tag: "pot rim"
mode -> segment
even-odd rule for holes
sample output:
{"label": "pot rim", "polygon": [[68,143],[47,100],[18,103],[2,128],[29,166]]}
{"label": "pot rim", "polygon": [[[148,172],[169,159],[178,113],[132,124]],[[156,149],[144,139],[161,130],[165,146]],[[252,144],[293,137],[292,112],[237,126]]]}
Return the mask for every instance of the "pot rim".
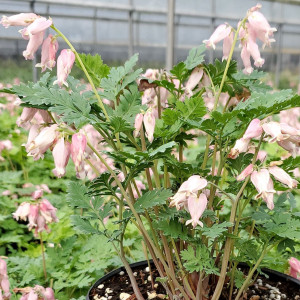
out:
{"label": "pot rim", "polygon": [[[287,282],[291,282],[299,286],[299,290],[300,288],[300,280],[299,280],[284,273],[282,273],[278,271],[267,268],[261,268],[262,272],[267,273],[265,274],[270,275],[281,278],[281,280],[285,280]],[[106,280],[117,274],[118,274],[122,271],[126,272],[125,268],[126,267],[122,266],[118,268],[113,270],[102,277],[95,282],[89,290],[87,296],[86,295],[86,300],[90,300],[89,296],[92,289],[96,287],[102,283]],[[148,260],[143,260],[145,261],[141,261],[130,264],[131,269],[132,268],[144,266],[147,267],[148,265]],[[238,266],[245,267],[249,267],[247,264],[242,262],[238,264]],[[153,261],[149,260],[151,265],[154,265]]]}

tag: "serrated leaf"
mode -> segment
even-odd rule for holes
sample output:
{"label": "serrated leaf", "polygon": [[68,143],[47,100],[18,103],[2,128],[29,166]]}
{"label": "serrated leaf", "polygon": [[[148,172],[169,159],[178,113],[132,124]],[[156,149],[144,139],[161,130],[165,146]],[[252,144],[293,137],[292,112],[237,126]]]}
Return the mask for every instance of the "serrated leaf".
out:
{"label": "serrated leaf", "polygon": [[142,70],[143,69],[139,69],[133,72],[132,70],[136,63],[138,59],[138,54],[134,54],[129,60],[125,62],[124,66],[121,66],[117,68],[111,68],[110,72],[107,78],[103,78],[100,83],[101,88],[103,88],[101,95],[105,98],[114,101],[116,104],[116,99],[120,92],[128,85],[135,81],[137,77],[141,74]]}
{"label": "serrated leaf", "polygon": [[71,215],[71,223],[75,228],[77,230],[82,233],[87,234],[101,234],[101,232],[97,229],[92,226],[89,220],[84,219],[81,217],[77,215],[73,215],[72,217]]}
{"label": "serrated leaf", "polygon": [[[95,55],[80,53],[82,54],[78,54],[80,57],[88,73],[92,79],[97,88],[100,84],[101,79],[107,77],[107,76],[109,72],[109,68],[105,63],[104,65],[101,56],[97,54]],[[76,66],[82,69],[82,67],[77,58],[76,59]]]}
{"label": "serrated leaf", "polygon": [[138,213],[142,213],[146,210],[155,206],[166,204],[167,199],[173,195],[172,191],[167,189],[162,189],[158,190],[155,190],[149,191],[144,194],[139,198],[137,200],[135,204],[134,205],[135,208]]}
{"label": "serrated leaf", "polygon": [[202,97],[190,97],[192,98],[185,99],[185,101],[184,102],[178,101],[176,103],[176,108],[179,112],[184,120],[193,120],[197,121],[201,119],[206,113],[207,112],[206,107],[204,103],[204,101]]}
{"label": "serrated leaf", "polygon": [[90,201],[91,197],[87,194],[88,192],[88,188],[84,185],[78,181],[74,181],[69,183],[67,186],[67,200],[72,207],[85,208],[90,208]]}
{"label": "serrated leaf", "polygon": [[176,144],[173,140],[172,142],[167,143],[157,148],[151,152],[149,154],[149,158],[153,159],[158,158],[157,156],[166,152],[170,152],[172,148],[176,146]]}
{"label": "serrated leaf", "polygon": [[204,235],[209,238],[214,239],[219,237],[225,232],[227,232],[228,228],[229,227],[233,225],[231,222],[228,222],[226,221],[218,224],[214,224],[210,227],[205,227],[201,230],[203,235]]}
{"label": "serrated leaf", "polygon": [[219,274],[218,270],[214,265],[214,261],[210,254],[208,249],[203,245],[197,246],[195,250],[190,244],[187,249],[180,252],[181,257],[184,262],[183,264],[187,271],[191,273],[195,271],[198,272],[203,271],[207,274],[213,274],[217,275]]}
{"label": "serrated leaf", "polygon": [[170,72],[173,75],[179,80],[182,82],[184,81],[187,75],[187,71],[188,71],[186,67],[184,62],[180,62],[171,69]]}
{"label": "serrated leaf", "polygon": [[205,45],[201,45],[201,46],[193,48],[189,51],[189,54],[185,62],[184,62],[187,69],[190,70],[201,64],[204,60],[204,55],[203,55],[206,49]]}

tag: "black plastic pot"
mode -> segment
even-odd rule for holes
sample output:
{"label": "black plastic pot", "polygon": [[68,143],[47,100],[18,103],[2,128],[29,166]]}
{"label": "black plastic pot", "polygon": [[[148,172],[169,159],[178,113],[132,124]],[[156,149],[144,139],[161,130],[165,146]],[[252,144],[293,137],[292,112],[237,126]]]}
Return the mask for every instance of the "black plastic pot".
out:
{"label": "black plastic pot", "polygon": [[[269,276],[279,281],[283,284],[287,282],[293,283],[300,288],[300,280],[298,280],[292,277],[280,272],[273,270],[265,268],[262,268],[262,271]],[[101,278],[90,288],[86,297],[86,300],[91,300],[89,296],[92,289],[96,287],[104,282],[110,278],[118,274],[122,271],[126,272],[125,268],[124,267],[120,267],[120,268],[114,270],[110,272]],[[140,267],[144,268],[148,266],[148,262],[146,261],[139,261],[141,262],[137,262],[130,265],[132,269],[133,268]],[[247,264],[242,263],[238,265],[242,267],[247,267]],[[151,264],[154,265],[152,261],[151,260]]]}

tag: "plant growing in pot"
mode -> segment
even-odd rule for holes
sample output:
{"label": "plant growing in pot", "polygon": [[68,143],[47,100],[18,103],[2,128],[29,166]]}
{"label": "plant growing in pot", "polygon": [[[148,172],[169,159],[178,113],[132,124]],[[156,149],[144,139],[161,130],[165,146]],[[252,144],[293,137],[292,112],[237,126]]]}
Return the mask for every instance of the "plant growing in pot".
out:
{"label": "plant growing in pot", "polygon": [[[26,59],[31,59],[42,42],[42,71],[54,67],[58,37],[62,38],[71,49],[63,49],[57,60],[57,78],[47,73],[36,83],[21,84],[5,91],[19,95],[26,109],[20,120],[31,130],[26,148],[29,154],[38,160],[48,148],[53,152],[55,167],[54,176],[63,177],[70,155],[73,160],[78,178],[89,180],[70,182],[68,196],[70,205],[79,208],[79,214],[71,217],[75,227],[83,233],[107,236],[123,263],[132,286],[131,299],[144,300],[147,296],[137,282],[136,275],[127,261],[124,240],[127,225],[132,222],[138,229],[144,241],[146,259],[151,258],[158,274],[156,280],[160,282],[167,299],[215,300],[220,299],[247,299],[256,295],[247,290],[255,281],[266,256],[282,256],[286,261],[291,255],[296,256],[295,244],[300,240],[300,217],[296,207],[298,181],[294,178],[299,171],[291,172],[299,166],[300,129],[295,109],[300,106],[300,97],[289,90],[276,91],[261,81],[265,73],[252,70],[251,56],[257,68],[264,64],[256,40],[261,40],[266,46],[270,46],[275,28],[271,28],[257,5],[249,10],[236,29],[227,24],[220,25],[205,44],[190,51],[186,60],[177,64],[168,72],[161,70],[148,70],[143,75],[141,69],[133,70],[139,57],[135,55],[122,66],[110,68],[102,62],[101,57],[77,53],[70,41],[53,25],[52,21],[32,14],[24,14],[2,19],[2,25],[25,25],[21,34],[30,41],[24,55]],[[223,39],[223,60],[208,64],[204,62],[205,48],[213,47]],[[74,62],[84,73],[89,83],[89,89],[69,74]],[[240,72],[232,56],[238,40],[241,47],[241,57],[245,68]],[[44,30],[49,26],[57,33],[43,41]],[[30,121],[38,111],[44,119],[34,126]],[[248,268],[239,269],[239,262],[246,262]],[[106,290],[102,296],[108,299],[112,298]],[[113,223],[107,226],[108,217],[112,217]],[[101,296],[93,295],[93,299],[101,299]]]}

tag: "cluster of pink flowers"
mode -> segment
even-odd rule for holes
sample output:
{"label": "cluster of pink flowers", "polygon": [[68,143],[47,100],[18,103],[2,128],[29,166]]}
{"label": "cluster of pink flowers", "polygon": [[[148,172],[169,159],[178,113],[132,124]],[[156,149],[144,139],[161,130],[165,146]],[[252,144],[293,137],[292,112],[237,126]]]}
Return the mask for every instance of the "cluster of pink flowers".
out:
{"label": "cluster of pink flowers", "polygon": [[36,285],[32,288],[33,287],[17,288],[13,290],[17,293],[22,293],[20,300],[56,300],[55,297],[53,289],[48,287],[49,288],[43,288],[45,287],[38,285]]}
{"label": "cluster of pink flowers", "polygon": [[[259,48],[257,43],[257,39],[263,42],[263,47],[272,45],[270,44],[275,41],[273,38],[273,34],[277,29],[270,26],[270,25],[264,16],[259,10],[262,6],[259,4],[253,7],[248,11],[247,18],[243,24],[239,23],[240,29],[238,33],[240,38],[241,56],[244,66],[244,73],[249,74],[253,71],[251,61],[251,57],[253,58],[255,67],[261,67],[264,63],[264,59],[262,59],[260,53]],[[229,55],[234,39],[233,34],[233,29],[230,25],[226,24],[220,24],[216,29],[209,39],[203,41],[206,45],[206,47],[215,49],[215,45],[220,41],[224,40],[223,45],[223,59],[227,59]]]}
{"label": "cluster of pink flowers", "polygon": [[8,279],[7,270],[7,265],[5,260],[1,257],[0,258],[0,300],[5,300],[10,299],[11,296],[10,291],[10,284]]}
{"label": "cluster of pink flowers", "polygon": [[236,143],[230,152],[229,157],[235,159],[240,153],[247,152],[249,148],[249,144],[252,138],[259,138],[264,131],[265,136],[269,137],[268,141],[271,143],[277,142],[277,144],[289,152],[294,157],[300,148],[300,130],[296,128],[289,126],[288,124],[276,122],[271,121],[263,124],[259,119],[255,119],[251,121],[251,122],[242,138],[236,141]]}
{"label": "cluster of pink flowers", "polygon": [[[251,164],[245,168],[237,178],[238,181],[244,180],[247,176],[251,175],[251,181],[257,190],[258,193],[255,198],[261,198],[266,202],[269,209],[274,209],[273,197],[276,192],[274,189],[272,180],[270,174],[277,180],[286,185],[292,189],[298,186],[298,182],[294,179],[286,172],[281,168],[277,166],[283,162],[271,162],[268,168],[262,168],[259,170],[254,170],[254,165]],[[281,141],[293,137],[293,139],[299,138],[299,132],[289,125],[275,122],[266,123],[261,125],[261,121],[258,119],[253,119],[250,123],[242,138],[238,140],[230,152],[229,157],[236,158],[240,152],[248,152],[249,144],[251,139],[260,137],[263,132],[265,132],[266,136],[271,136],[269,142],[273,142],[278,139]],[[263,157],[258,157],[262,162],[265,158],[265,153],[263,153]]]}
{"label": "cluster of pink flowers", "polygon": [[[36,64],[36,67],[41,67],[43,73],[47,69],[52,70],[56,63],[56,54],[58,50],[58,43],[56,37],[50,34],[44,39],[45,32],[52,24],[52,20],[37,15],[33,13],[22,13],[8,17],[4,15],[0,22],[5,28],[12,26],[26,26],[19,31],[25,40],[29,40],[25,51],[22,52],[26,60],[32,60],[39,47],[42,45],[41,56],[41,63]],[[57,60],[57,79],[54,83],[60,86],[64,85],[68,86],[66,80],[70,72],[75,60],[75,54],[69,49],[63,49],[60,54]]]}
{"label": "cluster of pink flowers", "polygon": [[31,194],[34,201],[30,202],[23,202],[17,209],[15,213],[13,213],[13,217],[17,220],[21,220],[26,221],[28,220],[28,226],[29,230],[35,229],[34,233],[36,237],[39,232],[45,231],[50,232],[50,228],[46,225],[58,221],[56,214],[56,208],[52,206],[52,205],[46,198],[40,199],[43,195],[43,190],[37,190]]}
{"label": "cluster of pink flowers", "polygon": [[[207,181],[198,175],[193,175],[186,181],[182,184],[177,192],[174,196],[169,199],[171,199],[170,206],[175,206],[179,210],[185,207],[189,212],[192,218],[186,222],[186,226],[191,223],[194,228],[199,224],[203,228],[203,223],[199,219],[202,215],[207,205],[207,195],[203,189],[207,186]],[[198,197],[199,190],[201,192]]]}

